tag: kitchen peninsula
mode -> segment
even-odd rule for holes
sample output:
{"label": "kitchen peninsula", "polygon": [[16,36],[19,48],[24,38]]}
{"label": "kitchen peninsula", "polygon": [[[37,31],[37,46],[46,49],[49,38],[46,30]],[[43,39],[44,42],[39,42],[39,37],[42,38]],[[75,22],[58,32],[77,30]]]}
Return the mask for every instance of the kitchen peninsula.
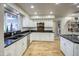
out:
{"label": "kitchen peninsula", "polygon": [[64,54],[64,55],[69,56],[79,56],[79,36],[74,34],[70,35],[63,34],[65,35],[60,35],[60,48]]}

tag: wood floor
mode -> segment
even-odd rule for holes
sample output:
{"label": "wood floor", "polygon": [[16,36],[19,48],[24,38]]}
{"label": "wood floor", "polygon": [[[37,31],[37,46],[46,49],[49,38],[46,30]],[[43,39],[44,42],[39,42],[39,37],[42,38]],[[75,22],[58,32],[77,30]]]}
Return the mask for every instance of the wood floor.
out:
{"label": "wood floor", "polygon": [[63,56],[63,55],[59,48],[59,41],[58,40],[53,42],[40,41],[33,41],[29,47],[25,52],[23,56]]}

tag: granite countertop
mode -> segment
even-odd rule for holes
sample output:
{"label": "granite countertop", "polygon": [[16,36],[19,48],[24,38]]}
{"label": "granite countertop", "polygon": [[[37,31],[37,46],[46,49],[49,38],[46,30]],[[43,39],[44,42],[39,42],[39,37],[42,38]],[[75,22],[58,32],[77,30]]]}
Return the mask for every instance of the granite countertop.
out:
{"label": "granite countertop", "polygon": [[75,43],[79,44],[79,38],[78,37],[79,35],[59,35],[63,37],[63,38],[67,38],[66,39],[73,42],[74,43]]}
{"label": "granite countertop", "polygon": [[[30,34],[30,32],[27,32],[23,34],[17,34],[17,35],[23,35],[20,37],[16,39],[16,38],[14,37],[14,39],[13,38],[10,38],[13,37],[13,36],[4,39],[4,44],[6,45],[4,46],[5,48],[18,41],[24,37]],[[15,34],[14,36],[16,36]]]}
{"label": "granite countertop", "polygon": [[53,33],[53,31],[52,30],[48,30],[40,31],[34,30],[30,30],[30,32],[46,32]]}
{"label": "granite countertop", "polygon": [[[32,33],[32,32],[39,32],[35,30],[25,31],[19,34],[17,34],[12,36],[4,39],[5,48],[18,41],[17,41],[30,34],[30,33]],[[53,31],[50,30],[47,30],[42,32],[43,33],[44,32],[52,33]],[[23,36],[16,39],[16,37],[17,35],[23,35]],[[12,37],[14,37],[12,38]],[[15,38],[13,39],[13,38]]]}

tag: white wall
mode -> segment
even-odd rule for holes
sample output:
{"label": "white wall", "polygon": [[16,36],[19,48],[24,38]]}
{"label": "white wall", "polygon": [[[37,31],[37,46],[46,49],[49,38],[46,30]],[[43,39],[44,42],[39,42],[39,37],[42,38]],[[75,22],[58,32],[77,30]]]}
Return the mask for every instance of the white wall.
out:
{"label": "white wall", "polygon": [[67,19],[63,18],[61,21],[61,34],[78,34],[79,36],[79,32],[73,32],[73,33],[68,31],[68,27],[67,24],[69,20],[74,21],[73,16],[71,19]]}
{"label": "white wall", "polygon": [[68,33],[66,24],[68,20],[69,22],[69,19],[64,19],[64,17],[61,21],[61,34],[67,34]]}
{"label": "white wall", "polygon": [[4,55],[4,35],[3,26],[4,24],[3,25],[4,20],[3,17],[4,19],[3,14],[3,6],[4,5],[0,4],[0,56]]}

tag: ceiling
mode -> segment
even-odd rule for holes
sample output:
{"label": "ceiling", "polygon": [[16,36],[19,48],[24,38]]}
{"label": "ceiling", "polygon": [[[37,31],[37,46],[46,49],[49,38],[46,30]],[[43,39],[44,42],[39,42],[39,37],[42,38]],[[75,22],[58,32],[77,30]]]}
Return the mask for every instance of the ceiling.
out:
{"label": "ceiling", "polygon": [[[75,7],[79,4],[67,3],[62,3],[58,4],[52,3],[17,3],[19,4],[15,4],[17,5],[23,9],[23,10],[29,14],[29,15],[34,16],[34,12],[35,12],[39,13],[36,15],[49,15],[50,13],[48,12],[53,11],[53,14],[57,17],[63,17],[73,13],[77,11],[79,11],[79,8]],[[34,8],[32,9],[29,7],[32,5],[34,5]]]}

